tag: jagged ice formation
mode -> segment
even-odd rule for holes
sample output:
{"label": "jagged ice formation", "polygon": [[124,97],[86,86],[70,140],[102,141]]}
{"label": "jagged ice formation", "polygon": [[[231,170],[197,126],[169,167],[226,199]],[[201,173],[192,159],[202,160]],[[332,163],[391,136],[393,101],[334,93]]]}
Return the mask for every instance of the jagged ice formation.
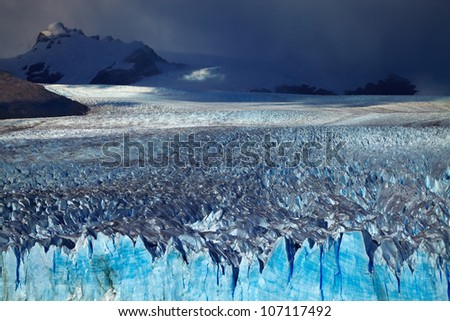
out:
{"label": "jagged ice formation", "polygon": [[232,142],[261,142],[255,150],[262,156],[264,152],[264,135],[270,133],[273,141],[291,141],[299,148],[309,141],[324,142],[330,133],[336,141],[346,140],[340,152],[346,164],[322,162],[319,166],[308,166],[303,162],[290,169],[282,164],[293,155],[285,154],[273,168],[261,162],[254,166],[195,166],[139,167],[134,152],[130,167],[105,168],[101,166],[101,144],[112,139],[120,140],[121,136],[78,138],[3,141],[0,183],[2,187],[0,202],[0,298],[4,300],[361,300],[449,300],[449,266],[449,132],[447,127],[335,127],[260,128],[216,128],[152,131],[133,135],[136,141],[171,140],[176,133],[186,135],[195,131],[198,141]]}

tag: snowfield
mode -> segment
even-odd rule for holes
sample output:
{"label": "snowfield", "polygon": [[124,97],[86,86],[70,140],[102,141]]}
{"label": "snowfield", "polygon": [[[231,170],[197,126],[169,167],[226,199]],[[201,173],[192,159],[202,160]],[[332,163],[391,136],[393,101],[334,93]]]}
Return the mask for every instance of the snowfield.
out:
{"label": "snowfield", "polygon": [[237,92],[180,90],[152,87],[129,86],[85,85],[45,85],[46,89],[78,101],[91,107],[92,111],[87,117],[75,117],[10,120],[2,121],[1,131],[3,140],[12,139],[87,137],[114,134],[131,131],[145,131],[155,129],[213,127],[284,127],[338,125],[365,126],[450,126],[450,97],[398,96],[310,96]]}
{"label": "snowfield", "polygon": [[450,97],[413,97],[308,96],[172,89],[140,86],[46,85],[47,89],[88,105],[92,109],[88,116],[5,120],[0,120],[0,299],[7,300],[449,300],[450,196]]}

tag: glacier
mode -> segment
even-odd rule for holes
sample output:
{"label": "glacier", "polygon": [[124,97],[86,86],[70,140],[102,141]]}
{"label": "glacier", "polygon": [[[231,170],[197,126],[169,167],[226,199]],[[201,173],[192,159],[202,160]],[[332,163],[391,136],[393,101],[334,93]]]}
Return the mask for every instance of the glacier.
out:
{"label": "glacier", "polygon": [[156,257],[149,252],[141,238],[134,242],[129,237],[121,235],[110,237],[100,233],[96,238],[91,237],[81,238],[73,251],[53,245],[46,249],[39,243],[20,258],[11,248],[1,254],[3,280],[0,295],[3,300],[293,300],[448,300],[448,275],[437,264],[437,256],[431,256],[423,249],[417,250],[410,259],[414,262],[414,271],[405,261],[398,274],[388,268],[380,250],[374,253],[373,266],[370,272],[368,268],[370,260],[364,249],[364,238],[361,232],[344,233],[340,239],[311,247],[307,240],[294,254],[292,244],[285,238],[277,239],[265,265],[256,257],[250,259],[244,258],[238,266],[216,262],[207,251],[183,253],[171,241],[162,256]]}
{"label": "glacier", "polygon": [[[235,95],[230,102],[196,102],[185,98],[193,93],[160,94],[148,88],[81,86],[49,86],[56,91],[64,91],[93,109],[86,117],[2,121],[0,140],[0,300],[399,300],[450,300],[449,238],[450,132],[445,122],[449,114],[447,100],[423,102],[424,98],[386,98],[358,101],[354,98],[327,98],[263,96],[264,101],[248,101],[262,96]],[[243,144],[257,141],[256,153],[264,153],[264,138],[269,132],[274,142],[290,142],[299,148],[310,142],[322,143],[330,136],[345,143],[340,151],[344,163],[324,161],[314,166],[304,161],[293,167],[285,166],[294,156],[289,153],[279,156],[273,167],[261,162],[248,167],[239,162],[244,155],[237,156],[238,165],[212,164],[177,166],[171,162],[165,167],[140,166],[137,151],[131,153],[131,166],[104,167],[102,145],[109,141],[122,142],[124,133],[129,133],[135,142],[171,141],[176,133],[185,137],[194,132],[199,141]],[[183,149],[181,158],[189,159],[189,151]],[[155,144],[157,155],[163,155],[159,144]],[[321,160],[321,154],[312,153],[311,158]],[[430,110],[422,116],[425,103]]]}

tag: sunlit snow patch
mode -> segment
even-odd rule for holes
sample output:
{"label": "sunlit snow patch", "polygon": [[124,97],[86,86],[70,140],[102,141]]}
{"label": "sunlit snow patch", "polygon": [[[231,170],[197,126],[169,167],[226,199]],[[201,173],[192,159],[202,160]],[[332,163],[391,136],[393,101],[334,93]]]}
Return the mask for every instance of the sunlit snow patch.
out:
{"label": "sunlit snow patch", "polygon": [[192,81],[202,81],[216,79],[220,81],[221,81],[225,80],[225,75],[220,73],[220,68],[218,67],[211,67],[207,68],[204,68],[197,70],[194,71],[189,74],[183,76],[182,78],[183,80]]}

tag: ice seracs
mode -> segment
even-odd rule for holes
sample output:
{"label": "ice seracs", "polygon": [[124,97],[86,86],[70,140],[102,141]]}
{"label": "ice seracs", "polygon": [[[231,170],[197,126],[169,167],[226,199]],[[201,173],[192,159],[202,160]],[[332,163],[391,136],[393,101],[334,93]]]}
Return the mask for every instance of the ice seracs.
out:
{"label": "ice seracs", "polygon": [[143,237],[134,240],[120,234],[108,236],[101,234],[80,238],[73,250],[53,245],[47,248],[39,244],[22,253],[12,248],[0,253],[0,300],[228,300],[292,300],[296,301],[319,300],[448,300],[448,272],[435,255],[429,256],[421,247],[411,255],[414,263],[399,265],[399,272],[392,271],[385,263],[382,250],[376,249],[372,270],[367,270],[371,260],[364,249],[364,238],[362,232],[347,232],[337,239],[330,239],[323,244],[313,244],[307,240],[298,248],[293,248],[290,241],[282,237],[278,238],[266,262],[259,260],[256,254],[250,259],[243,257],[239,265],[234,266],[226,262],[217,262],[208,250],[192,251],[185,253],[171,242],[165,252],[158,256],[150,253]]}
{"label": "ice seracs", "polygon": [[[89,104],[92,110],[87,116],[68,119],[3,120],[0,138],[0,259],[0,300],[358,300],[449,300],[449,166],[450,140],[448,99],[430,99],[422,97],[355,97],[291,98],[284,100],[260,101],[256,93],[200,93],[128,86],[73,86],[53,85],[48,88]],[[130,152],[130,166],[103,167],[102,145],[109,140],[123,146],[125,133],[138,145],[173,141],[177,133],[184,142],[192,132],[199,143],[214,142],[223,146],[252,145],[261,162],[249,166],[239,162],[248,159],[235,148],[231,163],[179,166],[173,162],[160,167],[138,162],[140,147]],[[295,154],[310,142],[325,144],[316,152],[325,151],[329,137],[333,150],[342,139],[345,143],[339,153],[345,162],[327,162],[326,154],[310,154],[311,160],[323,161],[313,166]],[[282,155],[272,154],[276,166],[266,165],[263,156],[267,153],[265,136],[280,147],[283,141],[294,145]],[[168,155],[188,160],[192,153],[183,148]],[[268,93],[263,99],[285,98]],[[156,147],[155,156],[160,156],[164,148]],[[285,166],[295,160],[301,161],[295,166]]]}

